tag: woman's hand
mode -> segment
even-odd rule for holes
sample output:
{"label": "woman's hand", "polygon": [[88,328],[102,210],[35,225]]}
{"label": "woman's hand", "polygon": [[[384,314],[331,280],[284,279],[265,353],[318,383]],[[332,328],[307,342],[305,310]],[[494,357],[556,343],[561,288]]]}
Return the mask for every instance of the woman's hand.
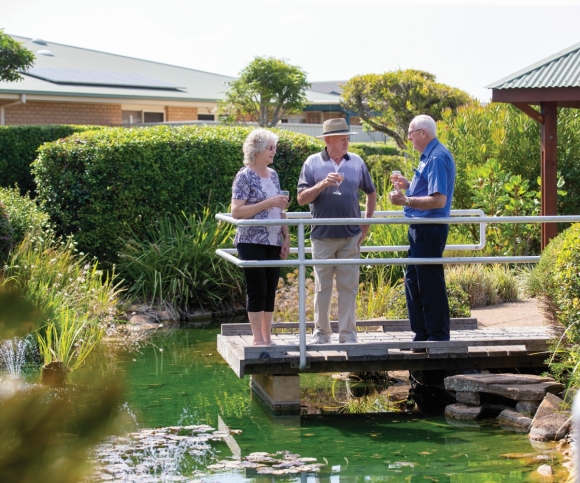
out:
{"label": "woman's hand", "polygon": [[269,208],[276,207],[274,208],[279,208],[283,210],[287,208],[289,200],[285,195],[277,195],[266,199],[265,201],[269,202]]}
{"label": "woman's hand", "polygon": [[286,236],[283,241],[283,243],[280,250],[280,258],[284,260],[285,259],[287,258],[290,252],[290,237]]}

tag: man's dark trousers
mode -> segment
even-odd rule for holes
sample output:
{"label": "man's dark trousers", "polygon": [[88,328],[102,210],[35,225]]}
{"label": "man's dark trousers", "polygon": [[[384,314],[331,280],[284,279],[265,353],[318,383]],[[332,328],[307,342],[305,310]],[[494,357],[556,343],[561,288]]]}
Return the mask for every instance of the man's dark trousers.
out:
{"label": "man's dark trousers", "polygon": [[[450,317],[443,265],[408,265],[405,277],[405,291],[408,311],[412,330],[415,334],[413,341],[446,341],[450,339]],[[438,258],[442,257],[448,234],[449,228],[447,224],[410,224],[408,232],[408,237],[410,246],[408,254],[409,258]]]}

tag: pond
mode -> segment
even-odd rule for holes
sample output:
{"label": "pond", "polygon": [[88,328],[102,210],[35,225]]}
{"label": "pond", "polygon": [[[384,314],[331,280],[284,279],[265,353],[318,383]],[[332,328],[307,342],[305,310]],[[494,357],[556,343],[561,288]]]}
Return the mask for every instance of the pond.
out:
{"label": "pond", "polygon": [[[328,481],[334,483],[369,481],[507,482],[534,481],[533,473],[543,463],[555,465],[550,456],[536,452],[525,435],[504,431],[491,421],[472,427],[451,426],[442,416],[424,417],[418,414],[386,413],[363,415],[342,415],[271,417],[251,393],[248,378],[239,379],[216,351],[217,328],[205,329],[181,329],[157,336],[137,350],[125,353],[114,362],[103,362],[103,368],[124,376],[126,383],[125,406],[141,430],[171,427],[174,434],[204,434],[203,424],[221,430],[225,425],[232,431],[194,442],[189,449],[177,436],[169,436],[183,445],[157,455],[167,460],[164,469],[149,472],[158,476],[148,479],[136,478],[137,470],[125,467],[124,473],[116,476],[114,481],[184,481],[221,482],[278,481]],[[234,462],[242,458],[245,462],[252,453],[267,453],[278,458],[277,473],[260,475],[260,468],[242,467]],[[321,466],[304,469],[286,462],[299,457],[303,458],[302,465],[312,464],[314,457]],[[132,449],[129,463],[126,457],[123,464],[135,464],[138,451]],[[258,461],[269,457],[255,454],[249,460]],[[111,479],[106,471],[101,474],[102,481]],[[285,468],[293,468],[293,475],[280,470]],[[307,379],[321,376],[300,376]],[[207,435],[213,431],[205,428]]]}

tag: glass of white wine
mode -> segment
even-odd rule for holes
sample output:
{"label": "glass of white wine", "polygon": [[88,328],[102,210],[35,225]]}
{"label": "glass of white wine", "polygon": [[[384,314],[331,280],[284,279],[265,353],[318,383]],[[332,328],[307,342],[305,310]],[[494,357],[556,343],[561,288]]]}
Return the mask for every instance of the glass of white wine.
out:
{"label": "glass of white wine", "polygon": [[339,190],[339,187],[343,180],[344,180],[344,176],[340,173],[337,171],[336,173],[340,178],[337,185],[335,192],[333,194],[337,195],[341,195],[342,194]]}
{"label": "glass of white wine", "polygon": [[[289,200],[289,191],[287,190],[281,190],[280,193],[281,195],[286,196]],[[286,210],[284,209],[282,209],[281,213],[286,213]]]}

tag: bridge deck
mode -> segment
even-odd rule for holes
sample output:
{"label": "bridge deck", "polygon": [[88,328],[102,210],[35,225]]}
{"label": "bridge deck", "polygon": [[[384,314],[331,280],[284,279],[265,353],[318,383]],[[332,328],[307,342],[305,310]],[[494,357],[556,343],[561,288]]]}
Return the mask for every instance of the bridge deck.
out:
{"label": "bridge deck", "polygon": [[[479,369],[526,367],[542,367],[546,357],[547,342],[552,336],[549,328],[477,329],[477,321],[473,319],[451,319],[452,341],[440,342],[412,342],[413,334],[410,330],[408,320],[378,320],[357,322],[359,344],[338,344],[337,335],[333,335],[331,344],[309,345],[307,335],[307,368],[299,370],[299,340],[297,323],[281,323],[273,324],[272,346],[253,346],[250,324],[222,324],[222,333],[218,337],[218,351],[240,378],[248,374],[269,374],[284,375],[308,372],[353,372],[389,370]],[[427,349],[424,353],[409,352],[401,349]],[[307,328],[312,329],[313,323],[307,323]],[[335,321],[332,330],[338,330]]]}

